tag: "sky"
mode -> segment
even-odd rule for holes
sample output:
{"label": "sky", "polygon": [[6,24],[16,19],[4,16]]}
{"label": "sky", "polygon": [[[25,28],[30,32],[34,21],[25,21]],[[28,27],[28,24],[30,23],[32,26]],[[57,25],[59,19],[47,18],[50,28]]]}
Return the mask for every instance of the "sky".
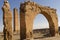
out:
{"label": "sky", "polygon": [[[31,1],[35,2],[40,5],[45,6],[51,6],[49,7],[54,8],[58,11],[56,11],[58,18],[58,24],[60,27],[60,0],[33,0]],[[36,16],[33,23],[33,29],[48,28],[49,28],[49,24],[46,18],[41,14],[40,14]],[[9,4],[10,2],[10,7],[13,15],[13,8],[17,8],[19,10],[20,6],[20,2],[21,3],[25,1],[27,0],[8,0]],[[3,26],[4,28],[3,23],[3,13],[1,8],[2,8],[4,0],[0,0],[0,31],[3,31]]]}

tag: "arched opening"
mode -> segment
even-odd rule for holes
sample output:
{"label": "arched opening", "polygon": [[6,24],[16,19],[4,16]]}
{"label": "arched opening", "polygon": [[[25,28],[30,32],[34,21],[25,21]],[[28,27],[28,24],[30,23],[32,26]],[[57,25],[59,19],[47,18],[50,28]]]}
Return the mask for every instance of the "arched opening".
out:
{"label": "arched opening", "polygon": [[50,34],[49,33],[49,25],[48,21],[44,15],[40,14],[39,14],[34,18],[33,23],[33,36],[34,38],[47,37],[46,35]]}
{"label": "arched opening", "polygon": [[[34,3],[34,2],[26,2],[25,4],[21,4],[21,7],[20,7],[20,36],[22,40],[27,38],[33,38],[33,21],[34,21],[34,19],[36,17],[36,15],[38,15],[40,13],[40,14],[43,14],[48,21],[49,22],[49,30],[50,32],[49,32],[50,33],[50,36],[56,36],[56,34],[58,34],[58,20],[57,20],[56,10],[52,9],[48,7],[42,7],[42,6],[38,6],[37,4]],[[26,3],[27,3],[27,4]],[[26,5],[25,5],[26,4]]]}

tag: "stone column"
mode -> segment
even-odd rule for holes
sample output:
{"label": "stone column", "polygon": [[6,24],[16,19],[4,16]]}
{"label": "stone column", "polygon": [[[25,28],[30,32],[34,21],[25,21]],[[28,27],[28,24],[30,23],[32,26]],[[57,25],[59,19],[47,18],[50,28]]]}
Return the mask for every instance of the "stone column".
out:
{"label": "stone column", "polygon": [[12,37],[13,36],[12,33],[12,13],[10,9],[10,6],[8,1],[4,1],[3,8],[2,6],[3,14],[3,19],[4,31],[3,29],[4,36],[4,40],[13,40]]}
{"label": "stone column", "polygon": [[22,40],[26,39],[26,28],[25,17],[24,7],[22,7],[23,5],[21,3],[20,8],[20,40]]}
{"label": "stone column", "polygon": [[19,24],[18,21],[19,23],[18,18],[18,11],[15,7],[14,10],[14,32],[19,32],[20,27],[19,29]]}
{"label": "stone column", "polygon": [[[31,39],[33,34],[31,33],[33,33],[32,30],[32,28],[31,28],[33,24],[31,23],[32,21],[30,17],[32,17],[28,15],[31,14],[32,14],[32,13],[28,11],[29,14],[27,14],[26,9],[26,5],[23,4],[23,2],[20,6],[20,40],[25,40],[23,39],[30,40],[30,37]],[[28,5],[28,7],[29,7],[29,6]]]}

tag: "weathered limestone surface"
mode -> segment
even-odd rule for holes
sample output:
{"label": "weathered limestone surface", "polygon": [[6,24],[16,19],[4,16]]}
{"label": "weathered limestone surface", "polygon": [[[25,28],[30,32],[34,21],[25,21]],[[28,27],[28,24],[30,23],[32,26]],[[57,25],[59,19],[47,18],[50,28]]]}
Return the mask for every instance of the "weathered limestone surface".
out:
{"label": "weathered limestone surface", "polygon": [[12,32],[12,12],[10,10],[10,6],[8,2],[9,1],[5,1],[2,8],[3,12],[3,19],[4,31],[3,29],[4,35],[4,40],[12,40],[12,35],[13,37]]}
{"label": "weathered limestone surface", "polygon": [[55,9],[48,7],[39,5],[33,2],[28,2],[30,1],[23,3],[21,3],[20,8],[20,34],[21,40],[28,38],[32,38],[33,36],[33,30],[32,30],[33,28],[33,24],[34,18],[37,16],[35,15],[42,14],[45,16],[49,23],[50,32],[51,36],[56,36],[57,33],[58,35],[58,20],[56,12],[56,9]]}
{"label": "weathered limestone surface", "polygon": [[14,10],[14,32],[18,32],[17,33],[20,31],[19,22],[18,17],[19,19],[18,15],[18,11],[15,7]]}

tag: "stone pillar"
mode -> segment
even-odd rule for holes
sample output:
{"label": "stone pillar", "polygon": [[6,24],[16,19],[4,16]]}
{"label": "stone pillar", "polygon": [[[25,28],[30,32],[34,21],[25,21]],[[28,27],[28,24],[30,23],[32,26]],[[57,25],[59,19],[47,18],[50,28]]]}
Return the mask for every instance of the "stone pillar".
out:
{"label": "stone pillar", "polygon": [[23,5],[21,3],[20,8],[20,40],[22,40],[26,39],[26,27],[25,18],[25,14],[24,9],[21,8],[25,8],[21,6]]}
{"label": "stone pillar", "polygon": [[25,21],[25,17],[23,13],[20,13],[20,40],[22,40],[26,39],[26,28]]}
{"label": "stone pillar", "polygon": [[20,37],[21,39],[19,40],[24,40],[25,39],[30,40],[31,37],[32,39],[32,32],[33,34],[32,28],[31,28],[33,24],[30,22],[32,22],[30,16],[29,17],[30,11],[29,14],[25,14],[28,13],[26,11],[26,7],[25,9],[26,5],[22,4],[20,6]]}
{"label": "stone pillar", "polygon": [[4,36],[4,40],[13,40],[12,37],[13,36],[12,33],[13,35],[12,30],[12,13],[10,9],[10,6],[8,1],[4,1],[3,8],[2,6],[3,14],[3,19],[4,31],[3,29]]}
{"label": "stone pillar", "polygon": [[19,29],[19,24],[18,21],[19,23],[18,18],[18,11],[15,7],[14,10],[14,32],[19,32],[20,27]]}

